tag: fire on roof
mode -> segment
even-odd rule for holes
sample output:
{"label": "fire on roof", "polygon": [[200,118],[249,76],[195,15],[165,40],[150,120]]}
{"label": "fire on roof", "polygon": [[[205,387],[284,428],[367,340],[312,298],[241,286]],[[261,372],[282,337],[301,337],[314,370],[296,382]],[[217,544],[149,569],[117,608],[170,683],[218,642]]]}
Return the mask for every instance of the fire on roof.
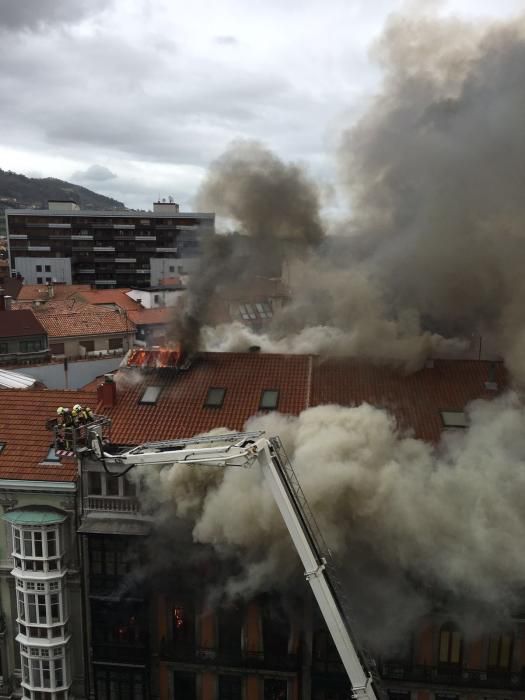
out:
{"label": "fire on roof", "polygon": [[129,351],[124,358],[121,367],[130,367],[146,369],[167,368],[182,369],[186,369],[188,364],[184,353],[180,345],[166,347],[161,347],[155,346],[149,349],[145,348],[134,348]]}

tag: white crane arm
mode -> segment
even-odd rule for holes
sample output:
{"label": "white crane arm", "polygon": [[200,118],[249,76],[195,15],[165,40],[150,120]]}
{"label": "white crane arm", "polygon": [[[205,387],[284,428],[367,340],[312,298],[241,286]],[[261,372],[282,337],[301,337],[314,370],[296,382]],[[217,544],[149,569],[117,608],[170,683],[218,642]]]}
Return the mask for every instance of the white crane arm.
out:
{"label": "white crane arm", "polygon": [[98,431],[92,429],[88,434],[88,448],[108,466],[118,465],[130,468],[135,465],[206,464],[223,467],[232,466],[249,467],[258,462],[304,567],[306,578],[310,585],[349,678],[355,698],[366,700],[378,700],[373,684],[371,675],[352,638],[335,585],[327,569],[327,548],[323,546],[321,537],[300,486],[278,438],[265,438],[263,433],[236,433],[180,440],[146,443],[133,447],[122,448],[114,452],[104,448]]}

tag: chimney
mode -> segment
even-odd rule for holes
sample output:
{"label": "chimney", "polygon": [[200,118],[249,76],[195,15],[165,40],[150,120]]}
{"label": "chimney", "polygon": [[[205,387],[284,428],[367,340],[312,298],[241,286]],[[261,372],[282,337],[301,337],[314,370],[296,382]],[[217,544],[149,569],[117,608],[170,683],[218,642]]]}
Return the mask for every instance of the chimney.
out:
{"label": "chimney", "polygon": [[498,385],[496,375],[496,365],[493,361],[489,366],[488,379],[484,384],[487,391],[498,391],[499,386]]}
{"label": "chimney", "polygon": [[261,347],[257,345],[253,345],[249,347],[248,351],[251,353],[256,353],[260,352],[261,348]]}
{"label": "chimney", "polygon": [[48,283],[47,290],[48,295],[48,299],[53,299],[54,297],[54,286],[52,282],[50,283]]}
{"label": "chimney", "polygon": [[115,382],[112,374],[104,374],[104,382],[97,387],[97,399],[99,404],[101,404],[102,408],[110,408],[115,406],[117,401],[117,391]]}
{"label": "chimney", "polygon": [[4,304],[5,310],[10,311],[12,310],[12,297],[7,295],[5,295],[4,298]]}

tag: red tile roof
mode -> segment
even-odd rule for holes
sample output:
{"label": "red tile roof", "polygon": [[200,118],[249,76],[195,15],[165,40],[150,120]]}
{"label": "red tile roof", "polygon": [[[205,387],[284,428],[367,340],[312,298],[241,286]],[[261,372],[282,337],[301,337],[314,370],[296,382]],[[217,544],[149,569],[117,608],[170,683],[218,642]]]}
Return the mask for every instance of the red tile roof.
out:
{"label": "red tile roof", "polygon": [[0,479],[48,481],[75,481],[77,473],[77,467],[74,459],[63,459],[61,463],[43,464],[52,440],[52,433],[45,428],[47,419],[56,417],[56,408],[62,405],[70,407],[76,403],[92,406],[97,402],[95,392],[41,390],[29,389],[22,390],[14,389],[4,389],[1,394],[0,409],[0,442],[6,443],[0,454]]}
{"label": "red tile roof", "polygon": [[133,333],[135,329],[133,322],[124,315],[116,311],[101,308],[95,305],[84,304],[72,299],[63,301],[53,301],[34,308],[34,312],[46,330],[50,338],[75,337],[82,337],[100,335]]}
{"label": "red tile roof", "polygon": [[[121,370],[117,376],[117,406],[103,411],[113,419],[112,439],[118,442],[127,442],[131,443],[180,437],[187,437],[219,427],[240,430],[248,419],[259,411],[259,405],[262,391],[266,389],[279,389],[278,409],[283,413],[298,414],[307,406],[310,357],[293,355],[266,355],[255,353],[203,353],[187,371],[178,373],[169,369],[153,371]],[[204,406],[209,387],[226,388],[223,407],[213,408]],[[162,391],[155,405],[142,405],[138,402],[148,385],[163,386]],[[130,383],[126,384],[126,376],[130,377]],[[136,383],[139,376],[143,381]]]}
{"label": "red tile roof", "polygon": [[[316,360],[312,376],[311,406],[334,403],[344,406],[355,406],[365,402],[388,410],[395,415],[401,429],[413,429],[416,437],[433,442],[438,441],[443,428],[440,411],[447,410],[462,411],[468,403],[478,398],[492,399],[497,392],[486,390],[485,383],[489,378],[492,363],[480,361],[446,360],[435,360],[433,366],[409,375],[405,375],[393,369],[369,365],[348,360]],[[495,379],[501,391],[508,386],[508,377],[501,362],[494,365]]]}
{"label": "red tile roof", "polygon": [[144,309],[129,311],[128,314],[129,317],[137,326],[142,325],[165,325],[171,320],[173,312],[173,308],[163,307],[158,308]]}
{"label": "red tile roof", "polygon": [[[477,398],[492,398],[498,393],[485,389],[485,382],[489,379],[491,363],[474,361],[436,360],[433,368],[427,368],[408,376],[393,369],[344,360],[322,360],[308,356],[270,355],[255,353],[206,353],[186,371],[179,374],[168,369],[144,371],[120,370],[117,374],[117,406],[105,411],[114,421],[113,437],[117,442],[134,443],[151,440],[191,436],[220,426],[240,431],[248,418],[258,412],[261,393],[264,389],[279,389],[278,411],[287,414],[297,414],[309,406],[332,403],[352,407],[365,402],[389,410],[396,418],[401,429],[413,431],[416,437],[432,442],[438,440],[443,428],[440,412],[444,410],[462,411],[468,403]],[[221,408],[204,407],[207,392],[210,387],[226,388],[224,403]],[[146,387],[151,385],[161,386],[162,390],[156,405],[141,405],[139,401]],[[507,387],[507,375],[501,364],[496,364],[495,377],[501,391]],[[126,383],[126,376],[130,376],[131,383]]]}
{"label": "red tile roof", "polygon": [[[49,297],[48,285],[31,285],[23,285],[17,297],[17,301],[30,301],[47,300]],[[56,300],[62,300],[67,299],[78,293],[91,290],[90,285],[77,285],[53,284],[53,294],[52,298]]]}
{"label": "red tile roof", "polygon": [[37,335],[46,335],[46,330],[31,310],[20,310],[0,311],[0,337],[6,338],[9,337],[25,337]]}
{"label": "red tile roof", "polygon": [[117,288],[119,289],[96,290],[91,289],[79,292],[74,296],[90,304],[99,305],[114,305],[119,307],[128,311],[140,310],[141,306],[138,302],[127,296],[126,292],[131,290],[128,288]]}
{"label": "red tile roof", "polygon": [[23,284],[19,279],[11,277],[7,277],[2,281],[0,282],[0,286],[4,291],[7,296],[11,296],[13,299],[17,299]]}

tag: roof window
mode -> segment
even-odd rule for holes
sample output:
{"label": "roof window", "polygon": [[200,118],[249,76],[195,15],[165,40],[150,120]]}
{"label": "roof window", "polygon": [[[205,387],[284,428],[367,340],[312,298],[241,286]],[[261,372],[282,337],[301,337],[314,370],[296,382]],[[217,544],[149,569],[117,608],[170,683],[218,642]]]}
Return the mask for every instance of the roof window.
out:
{"label": "roof window", "polygon": [[59,463],[61,462],[60,457],[56,454],[55,447],[51,445],[46,456],[44,460],[44,463]]}
{"label": "roof window", "polygon": [[139,402],[141,404],[145,404],[152,405],[156,404],[161,391],[162,387],[158,386],[148,386],[144,392]]}
{"label": "roof window", "polygon": [[279,396],[279,390],[269,389],[267,390],[263,390],[260,401],[259,408],[263,410],[272,410],[277,408]]}
{"label": "roof window", "polygon": [[226,389],[224,388],[210,387],[208,391],[205,403],[205,406],[210,407],[220,407],[223,405]]}
{"label": "roof window", "polygon": [[468,427],[468,420],[466,415],[464,411],[441,411],[441,416],[443,423],[446,428],[464,428]]}
{"label": "roof window", "polygon": [[0,441],[0,454],[1,454],[6,446],[6,442],[4,441]]}
{"label": "roof window", "polygon": [[259,319],[268,319],[272,317],[273,313],[271,307],[268,303],[262,303],[248,304],[239,304],[239,311],[241,318],[245,321],[255,321]]}

